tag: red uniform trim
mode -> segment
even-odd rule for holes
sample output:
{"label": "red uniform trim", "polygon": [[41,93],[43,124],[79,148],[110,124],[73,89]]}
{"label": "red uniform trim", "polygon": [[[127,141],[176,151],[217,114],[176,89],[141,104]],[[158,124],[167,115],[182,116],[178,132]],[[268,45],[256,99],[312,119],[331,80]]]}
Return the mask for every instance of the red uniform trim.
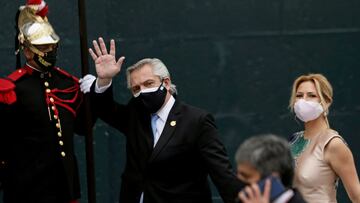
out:
{"label": "red uniform trim", "polygon": [[28,71],[25,67],[20,69],[19,69],[15,71],[6,77],[8,78],[12,81],[14,82],[21,78],[23,76],[28,73]]}
{"label": "red uniform trim", "polygon": [[56,70],[64,75],[65,75],[71,78],[76,82],[77,82],[78,84],[79,80],[78,78],[74,76],[62,69],[58,67],[55,67],[55,71]]}
{"label": "red uniform trim", "polygon": [[16,81],[26,74],[27,72],[25,68],[20,68],[22,69],[19,69],[10,74],[6,79],[0,79],[0,103],[9,104],[13,104],[17,99],[15,91],[15,86],[14,82]]}
{"label": "red uniform trim", "polygon": [[14,92],[15,87],[14,83],[9,80],[4,79],[0,79],[0,103],[11,104],[15,102],[16,102],[16,95],[15,90]]}
{"label": "red uniform trim", "polygon": [[[50,103],[50,98],[51,96],[54,100],[54,104],[57,105],[62,106],[62,107],[67,109],[68,110],[76,117],[76,113],[79,108],[81,104],[83,99],[82,95],[79,90],[80,88],[79,83],[79,79],[76,77],[58,67],[55,67],[55,71],[56,70],[61,74],[66,76],[74,80],[75,84],[72,86],[66,89],[57,89],[59,88],[52,89],[50,93],[46,93],[47,100],[48,106]],[[60,98],[56,96],[56,93],[65,93],[74,94],[74,96],[70,99],[65,100]],[[79,98],[80,100],[78,104],[75,108],[73,108],[69,105],[75,103]]]}
{"label": "red uniform trim", "polygon": [[14,83],[12,81],[5,79],[1,79],[0,77],[0,93],[2,92],[6,92],[10,90],[13,90],[15,87]]}

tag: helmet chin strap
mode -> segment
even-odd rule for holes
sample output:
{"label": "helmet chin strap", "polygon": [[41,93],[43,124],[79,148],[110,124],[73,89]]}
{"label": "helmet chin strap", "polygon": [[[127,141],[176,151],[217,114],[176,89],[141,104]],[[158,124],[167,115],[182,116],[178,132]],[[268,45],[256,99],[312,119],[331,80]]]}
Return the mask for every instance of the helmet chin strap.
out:
{"label": "helmet chin strap", "polygon": [[[33,45],[27,41],[26,40],[22,46],[23,47],[27,47],[32,52],[35,54],[39,55],[39,56],[43,57],[47,54],[46,53],[39,50]],[[30,60],[34,61],[35,64],[31,64],[31,67],[35,69],[40,72],[42,72],[47,71],[42,69],[44,68],[42,68],[35,62],[33,58]]]}
{"label": "helmet chin strap", "polygon": [[46,56],[45,55],[45,53],[39,50],[34,46],[31,44],[27,43],[27,45],[26,45],[33,53],[37,54],[42,57]]}

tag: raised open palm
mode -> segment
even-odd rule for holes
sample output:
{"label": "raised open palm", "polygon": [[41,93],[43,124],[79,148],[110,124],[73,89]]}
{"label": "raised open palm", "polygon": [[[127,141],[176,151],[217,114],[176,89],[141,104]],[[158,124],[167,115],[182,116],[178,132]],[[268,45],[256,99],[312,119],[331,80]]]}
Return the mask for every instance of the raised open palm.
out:
{"label": "raised open palm", "polygon": [[125,58],[124,56],[120,57],[116,62],[115,53],[115,41],[112,39],[110,42],[110,52],[108,53],[106,46],[104,42],[103,38],[99,37],[98,42],[95,39],[93,42],[93,47],[95,51],[94,51],[90,47],[89,52],[90,54],[95,63],[96,69],[97,74],[99,78],[104,79],[109,79],[113,78],[116,74],[120,72],[122,64]]}

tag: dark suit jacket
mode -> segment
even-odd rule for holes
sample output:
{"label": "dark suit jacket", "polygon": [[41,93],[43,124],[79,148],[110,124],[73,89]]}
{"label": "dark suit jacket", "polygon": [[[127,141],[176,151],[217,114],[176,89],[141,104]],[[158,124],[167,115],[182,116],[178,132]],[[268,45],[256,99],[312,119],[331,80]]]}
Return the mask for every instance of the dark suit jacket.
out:
{"label": "dark suit jacket", "polygon": [[212,202],[208,179],[209,174],[225,202],[234,202],[237,193],[242,186],[233,173],[228,156],[223,145],[218,138],[218,132],[214,122],[214,118],[208,113],[202,110],[183,103],[177,100],[170,112],[163,131],[154,149],[153,145],[150,115],[133,99],[126,105],[121,105],[113,101],[111,87],[104,94],[97,94],[93,97],[99,110],[99,117],[123,133],[127,137],[126,146],[126,164],[122,179],[120,198],[120,203],[139,203],[141,193],[144,192],[144,203],[207,203]]}

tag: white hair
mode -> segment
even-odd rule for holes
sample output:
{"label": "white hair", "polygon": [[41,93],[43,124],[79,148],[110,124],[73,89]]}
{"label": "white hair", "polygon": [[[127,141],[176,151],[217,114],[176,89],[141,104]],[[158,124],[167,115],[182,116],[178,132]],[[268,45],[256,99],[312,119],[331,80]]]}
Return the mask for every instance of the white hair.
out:
{"label": "white hair", "polygon": [[[133,65],[127,68],[126,74],[127,80],[127,86],[130,90],[131,86],[130,81],[130,74],[135,70],[141,69],[144,65],[150,65],[152,69],[153,74],[159,76],[161,81],[165,78],[170,78],[170,74],[167,68],[164,63],[160,60],[156,58],[146,58],[137,62]],[[175,84],[170,83],[170,92],[172,95],[177,94],[178,94]]]}

